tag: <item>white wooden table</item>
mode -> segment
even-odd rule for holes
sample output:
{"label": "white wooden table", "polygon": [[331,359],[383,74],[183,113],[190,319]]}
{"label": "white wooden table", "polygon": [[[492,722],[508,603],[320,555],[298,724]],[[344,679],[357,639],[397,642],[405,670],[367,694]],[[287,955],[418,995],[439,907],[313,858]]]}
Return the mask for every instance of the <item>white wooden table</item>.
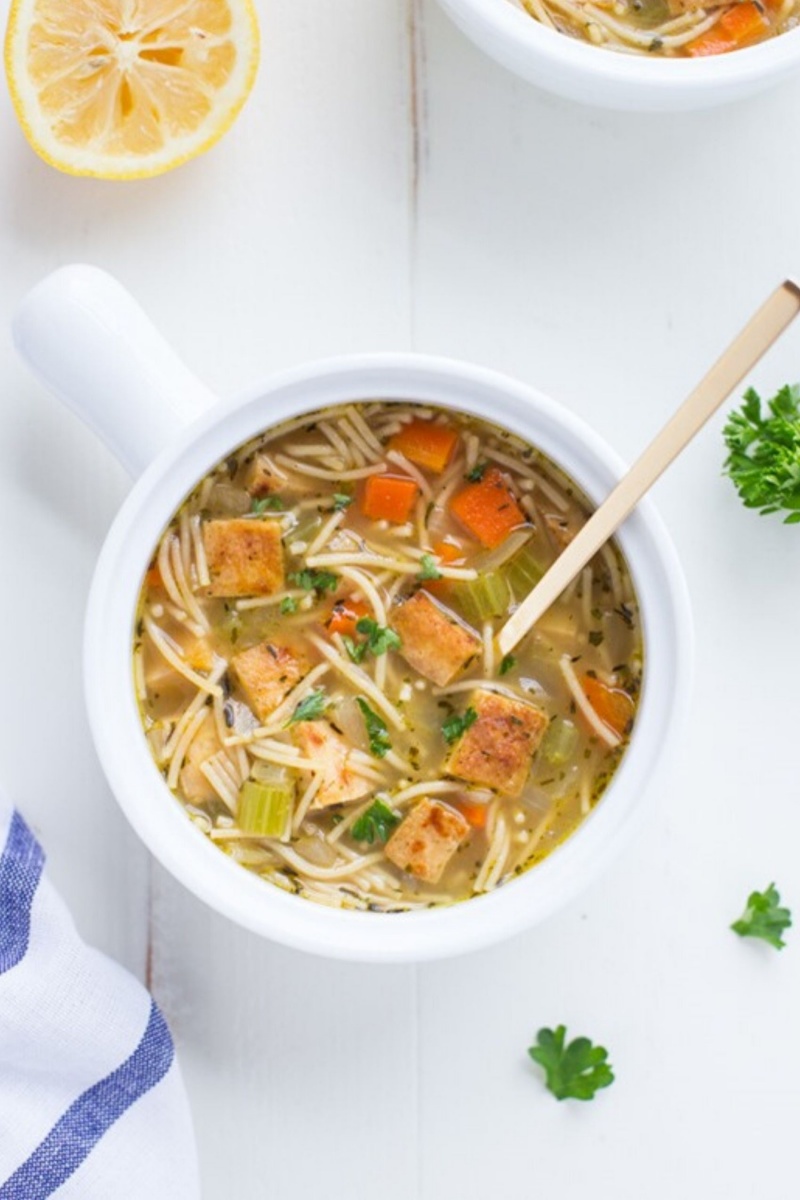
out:
{"label": "white wooden table", "polygon": [[[672,1200],[786,1200],[794,1195],[800,1067],[800,930],[782,955],[727,932],[750,890],[775,879],[800,916],[800,792],[797,770],[799,532],[746,512],[721,474],[720,417],[657,488],[657,499],[679,547],[691,588],[699,640],[690,732],[672,784],[614,870],[547,925],[496,949],[443,965],[386,969],[326,963],[260,941],[213,915],[150,862],[114,805],[90,744],[81,691],[81,622],[94,559],[129,482],[101,446],[34,383],[14,356],[6,328],[19,297],[43,274],[66,261],[89,260],[118,274],[209,384],[228,395],[270,370],[349,350],[410,348],[471,359],[532,381],[583,415],[629,458],[641,447],[770,287],[800,265],[798,118],[800,81],[735,108],[681,117],[639,117],[592,112],[539,94],[486,60],[451,27],[432,0],[259,0],[265,46],[257,89],[233,132],[209,156],[157,180],[116,186],[58,176],[29,152],[0,88],[0,523],[3,686],[0,777],[44,840],[52,871],[84,935],[149,981],[173,1026],[193,1103],[207,1199],[478,1200],[490,1196]],[[557,1105],[524,1054],[539,1026],[561,1022],[608,1045],[618,1081],[591,1105]],[[764,391],[800,377],[800,330],[766,359],[755,381]]]}

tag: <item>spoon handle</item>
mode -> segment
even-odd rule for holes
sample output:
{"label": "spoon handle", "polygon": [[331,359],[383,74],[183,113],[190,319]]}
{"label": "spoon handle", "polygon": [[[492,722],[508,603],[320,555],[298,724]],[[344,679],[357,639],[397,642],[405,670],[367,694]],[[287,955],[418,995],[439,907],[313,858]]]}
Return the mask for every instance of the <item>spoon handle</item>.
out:
{"label": "spoon handle", "polygon": [[498,635],[498,646],[503,654],[509,653],[618,528],[643,496],[800,312],[800,286],[788,279],[772,293],[617,485],[505,624]]}

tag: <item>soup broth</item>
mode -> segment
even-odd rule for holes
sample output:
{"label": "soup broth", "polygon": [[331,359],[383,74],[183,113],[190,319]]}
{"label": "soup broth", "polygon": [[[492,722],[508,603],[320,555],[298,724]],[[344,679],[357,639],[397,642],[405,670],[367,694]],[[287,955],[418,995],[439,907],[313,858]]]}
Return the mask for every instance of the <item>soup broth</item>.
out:
{"label": "soup broth", "polygon": [[135,685],[146,741],[167,785],[192,821],[224,854],[277,886],[328,906],[390,912],[447,904],[490,891],[540,862],[592,812],[619,763],[634,724],[642,676],[642,649],[638,605],[628,569],[616,545],[610,542],[509,657],[499,657],[494,638],[506,619],[584,522],[590,507],[575,485],[541,453],[506,431],[474,417],[409,403],[372,402],[329,409],[272,428],[217,465],[189,496],[166,528],[142,585],[134,644]]}
{"label": "soup broth", "polygon": [[556,31],[617,51],[661,57],[710,57],[753,45],[794,29],[800,20],[800,0],[740,0],[736,3],[702,3],[698,0],[548,0],[519,0],[519,4],[530,16]]}

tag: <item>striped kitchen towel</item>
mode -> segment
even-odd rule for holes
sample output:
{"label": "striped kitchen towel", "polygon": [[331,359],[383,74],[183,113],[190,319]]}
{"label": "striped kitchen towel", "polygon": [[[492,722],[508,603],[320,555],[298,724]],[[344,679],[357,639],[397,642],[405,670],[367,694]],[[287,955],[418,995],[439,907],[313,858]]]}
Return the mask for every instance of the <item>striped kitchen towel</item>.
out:
{"label": "striped kitchen towel", "polygon": [[169,1030],[147,991],[124,970],[81,941],[64,905],[43,874],[44,853],[21,816],[0,797],[0,1200],[40,1200],[52,1196],[74,1200],[195,1200],[199,1195],[195,1147],[188,1106]]}

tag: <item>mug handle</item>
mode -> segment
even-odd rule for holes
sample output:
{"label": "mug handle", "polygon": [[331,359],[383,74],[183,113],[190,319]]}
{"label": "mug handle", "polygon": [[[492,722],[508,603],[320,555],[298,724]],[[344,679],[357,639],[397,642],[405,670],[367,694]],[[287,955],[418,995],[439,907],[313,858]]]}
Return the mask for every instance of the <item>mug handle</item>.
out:
{"label": "mug handle", "polygon": [[105,442],[131,475],[138,476],[183,428],[216,402],[216,396],[189,371],[132,296],[112,275],[92,265],[74,264],[55,270],[24,297],[11,324],[15,346],[34,374]]}

